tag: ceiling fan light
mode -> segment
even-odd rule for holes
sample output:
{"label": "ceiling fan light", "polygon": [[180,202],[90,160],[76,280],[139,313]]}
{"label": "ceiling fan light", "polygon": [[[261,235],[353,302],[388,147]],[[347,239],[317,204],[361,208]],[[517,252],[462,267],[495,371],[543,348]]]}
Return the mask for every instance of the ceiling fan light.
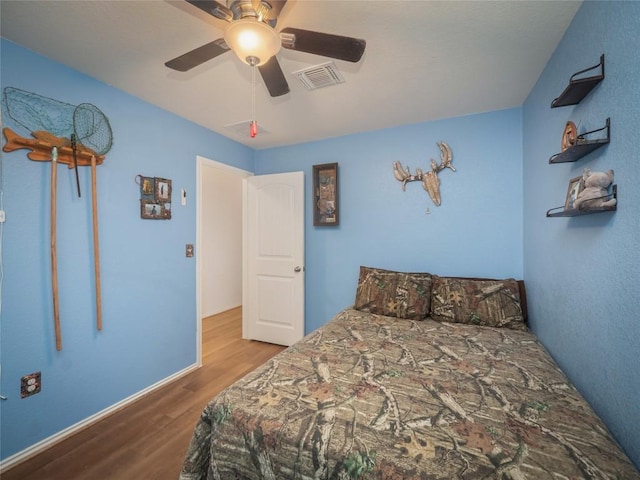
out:
{"label": "ceiling fan light", "polygon": [[227,44],[242,61],[250,65],[253,63],[249,60],[252,56],[258,59],[256,66],[264,64],[281,49],[281,44],[280,38],[273,28],[258,20],[251,18],[247,18],[234,21],[225,29],[224,39]]}

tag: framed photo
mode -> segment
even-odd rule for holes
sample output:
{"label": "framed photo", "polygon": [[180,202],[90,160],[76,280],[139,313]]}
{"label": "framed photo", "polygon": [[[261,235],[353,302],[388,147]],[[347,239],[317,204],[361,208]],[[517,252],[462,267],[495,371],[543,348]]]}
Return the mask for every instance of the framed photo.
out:
{"label": "framed photo", "polygon": [[336,163],[313,165],[313,196],[314,226],[339,226],[338,180],[338,164]]}
{"label": "framed photo", "polygon": [[157,202],[153,201],[145,200],[141,200],[141,219],[152,219],[163,220],[171,218],[171,212],[170,203]]}
{"label": "framed photo", "polygon": [[139,176],[140,194],[140,199],[145,200],[151,201],[155,200],[155,195],[154,191],[155,187],[155,180],[153,177],[149,177]]}
{"label": "framed photo", "polygon": [[584,188],[583,176],[579,176],[570,180],[567,193],[564,210],[574,210],[574,203],[578,195]]}
{"label": "framed photo", "polygon": [[164,220],[171,219],[171,192],[172,194],[171,180],[155,177],[149,177],[137,175],[135,181],[140,185],[140,213],[142,219]]}
{"label": "framed photo", "polygon": [[561,146],[562,152],[563,152],[577,144],[577,128],[574,122],[568,121],[565,126],[562,138]]}
{"label": "framed photo", "polygon": [[154,190],[155,194],[154,199],[157,202],[171,202],[171,180],[155,177],[154,182]]}

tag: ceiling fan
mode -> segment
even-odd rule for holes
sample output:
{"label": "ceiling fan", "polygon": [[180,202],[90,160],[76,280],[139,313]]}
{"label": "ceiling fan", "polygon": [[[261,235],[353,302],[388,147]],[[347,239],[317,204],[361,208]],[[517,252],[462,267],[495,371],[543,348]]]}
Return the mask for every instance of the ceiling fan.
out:
{"label": "ceiling fan", "polygon": [[257,67],[272,97],[278,97],[289,92],[289,87],[276,56],[281,47],[294,50],[357,63],[365,52],[366,40],[293,28],[284,28],[278,34],[274,29],[279,15],[288,0],[227,0],[227,6],[215,0],[185,0],[190,4],[217,18],[228,22],[224,36],[164,63],[167,67],[178,71],[185,72],[232,49],[242,61],[253,67]]}

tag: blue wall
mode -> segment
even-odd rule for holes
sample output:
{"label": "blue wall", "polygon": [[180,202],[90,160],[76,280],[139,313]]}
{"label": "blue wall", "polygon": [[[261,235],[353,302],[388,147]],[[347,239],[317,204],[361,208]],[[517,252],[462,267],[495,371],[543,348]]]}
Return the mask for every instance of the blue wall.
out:
{"label": "blue wall", "polygon": [[[181,208],[178,195],[182,187],[195,199],[196,155],[206,156],[248,170],[253,170],[253,151],[239,144],[2,39],[1,87],[13,86],[75,105],[85,102],[96,104],[110,120],[115,142],[104,163],[97,169],[103,314],[104,329],[99,333],[95,326],[90,169],[80,168],[82,198],[77,198],[72,170],[58,166],[58,259],[63,351],[55,351],[49,249],[50,163],[29,161],[24,150],[3,154],[4,207],[7,219],[4,228],[4,279],[0,333],[2,372],[0,391],[10,399],[1,403],[1,458],[5,458],[88,417],[189,366],[196,362],[195,258],[184,258],[185,243],[195,243],[195,201]],[[139,191],[134,179],[137,174],[171,179],[174,190],[171,221],[140,220]],[[36,371],[42,371],[42,393],[21,400],[20,377]],[[3,109],[4,127],[18,128]]]}
{"label": "blue wall", "polygon": [[[425,271],[445,275],[522,277],[522,142],[521,109],[507,110],[413,125],[256,152],[255,173],[262,174],[299,170],[305,172],[306,262],[306,333],[318,328],[339,311],[354,302],[359,265],[365,265],[407,271]],[[311,201],[313,164],[339,162],[340,227],[314,227]],[[392,162],[398,160],[414,172],[416,167],[428,171],[431,158],[440,159],[436,142],[442,140],[449,144],[453,152],[456,172],[446,169],[440,172],[442,206],[434,206],[419,182],[407,184],[405,193],[393,175]]]}
{"label": "blue wall", "polygon": [[[640,46],[640,2],[584,2],[523,107],[524,141],[524,272],[530,301],[529,306],[533,328],[560,365],[607,424],[636,465],[640,465],[640,294],[640,216],[637,209],[640,204],[640,158],[638,145],[640,128],[640,56],[637,51]],[[563,204],[569,179],[580,175],[586,166],[597,172],[614,168],[619,191],[618,211],[568,219],[544,217],[546,210]],[[575,163],[548,165],[548,158],[559,151],[562,133],[567,119],[580,125],[580,132],[602,127],[607,117],[611,117],[611,143]],[[577,106],[550,109],[550,103],[565,87],[571,74],[597,63],[602,53],[606,55],[606,79]]]}

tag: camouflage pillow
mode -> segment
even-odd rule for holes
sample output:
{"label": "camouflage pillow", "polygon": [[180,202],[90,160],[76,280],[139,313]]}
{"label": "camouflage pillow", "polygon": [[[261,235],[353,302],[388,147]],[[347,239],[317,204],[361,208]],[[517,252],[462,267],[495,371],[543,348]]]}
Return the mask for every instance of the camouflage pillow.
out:
{"label": "camouflage pillow", "polygon": [[432,279],[430,273],[404,273],[372,268],[361,266],[355,302],[355,309],[376,314],[408,319],[421,320],[428,316],[430,308]]}
{"label": "camouflage pillow", "polygon": [[497,280],[483,280],[448,277],[439,277],[434,275],[431,302],[431,318],[438,321],[461,323],[526,330],[520,300],[519,290],[517,281],[513,279]]}

